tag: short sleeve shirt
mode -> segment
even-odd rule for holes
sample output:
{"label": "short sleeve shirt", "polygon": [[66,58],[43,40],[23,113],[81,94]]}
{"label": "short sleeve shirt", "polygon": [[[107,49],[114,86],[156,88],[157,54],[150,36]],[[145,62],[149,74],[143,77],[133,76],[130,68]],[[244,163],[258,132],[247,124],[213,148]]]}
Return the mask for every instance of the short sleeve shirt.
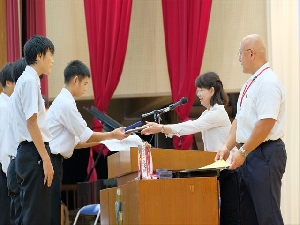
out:
{"label": "short sleeve shirt", "polygon": [[86,121],[82,117],[77,108],[74,97],[72,95],[66,88],[63,88],[60,93],[55,99],[51,105],[47,113],[47,119],[49,126],[50,132],[53,138],[50,142],[50,149],[53,154],[61,154],[64,158],[68,158],[72,156],[75,147],[79,141],[85,142],[92,136],[93,132],[87,125]]}
{"label": "short sleeve shirt", "polygon": [[9,118],[10,120],[9,113],[8,104],[9,98],[6,94],[2,92],[0,95],[0,135],[1,139],[0,144],[0,162],[2,165],[2,170],[5,174],[7,172],[7,168],[9,163],[9,158],[6,153],[6,149],[8,148],[9,144],[9,139],[8,141],[9,135],[8,131],[9,129]]}
{"label": "short sleeve shirt", "polygon": [[[277,120],[273,128],[267,137],[265,141],[270,140],[276,140],[284,136],[284,132],[283,132],[285,121],[285,94],[283,86],[276,74],[270,68],[266,69],[264,68],[269,67],[269,63],[266,63],[253,75],[250,78],[243,86],[240,93],[237,105],[237,116],[236,114],[237,125],[236,138],[237,142],[242,143],[246,142],[250,136],[257,122],[262,119],[271,118]],[[243,94],[246,86],[249,85],[255,76],[257,77],[251,85],[245,94]],[[244,96],[242,102],[241,101],[242,96]],[[259,76],[256,75],[260,74]]]}
{"label": "short sleeve shirt", "polygon": [[14,93],[11,98],[12,103],[13,125],[13,129],[16,134],[16,141],[19,143],[26,141],[31,142],[32,140],[31,136],[27,128],[27,120],[36,113],[37,115],[37,122],[44,142],[49,142],[51,139],[51,137],[46,119],[46,113],[44,101],[42,97],[41,92],[40,80],[38,75],[36,71],[30,66],[26,66],[25,70],[20,77],[17,82],[14,90]]}

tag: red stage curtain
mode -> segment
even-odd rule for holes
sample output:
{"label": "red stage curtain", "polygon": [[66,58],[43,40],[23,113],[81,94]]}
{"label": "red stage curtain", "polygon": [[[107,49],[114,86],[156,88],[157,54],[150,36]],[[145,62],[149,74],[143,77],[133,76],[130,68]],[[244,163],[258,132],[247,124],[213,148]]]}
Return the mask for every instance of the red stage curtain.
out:
{"label": "red stage curtain", "polygon": [[132,0],[125,0],[121,1],[117,0],[103,0],[99,1],[95,0],[84,0],[86,22],[88,42],[89,47],[90,65],[93,85],[95,106],[102,112],[106,112],[107,107],[119,82],[125,59],[128,37],[131,12]]}
{"label": "red stage curtain", "polygon": [[[196,77],[199,75],[201,69],[203,56],[209,23],[212,0],[162,0],[162,4],[165,35],[165,42],[169,76],[171,85],[173,102],[177,102],[181,97],[186,96],[189,100],[187,104],[181,106],[175,109],[179,117],[183,121],[189,120],[188,116],[194,101],[196,91],[195,82]],[[174,148],[179,149],[189,149],[193,142],[193,135],[188,135],[182,137],[173,139]]]}
{"label": "red stage curtain", "polygon": [[[34,35],[39,35],[46,36],[46,23],[45,4],[45,0],[26,0],[26,29],[26,33],[27,39],[28,39]],[[41,88],[42,94],[43,94],[48,97],[48,77],[46,76],[45,75],[41,81]]]}
{"label": "red stage curtain", "polygon": [[[102,112],[106,112],[108,105],[119,82],[123,67],[127,48],[130,21],[132,4],[132,0],[122,0],[124,1],[116,0],[84,0],[87,33],[90,61],[90,65],[94,95],[94,105]],[[98,128],[100,124],[96,124],[94,119],[93,126],[94,128]],[[95,180],[91,176],[90,181]]]}
{"label": "red stage curtain", "polygon": [[6,0],[6,26],[7,33],[6,31],[7,38],[7,61],[9,62],[13,62],[19,59],[21,55],[19,27],[18,10],[18,0]]}

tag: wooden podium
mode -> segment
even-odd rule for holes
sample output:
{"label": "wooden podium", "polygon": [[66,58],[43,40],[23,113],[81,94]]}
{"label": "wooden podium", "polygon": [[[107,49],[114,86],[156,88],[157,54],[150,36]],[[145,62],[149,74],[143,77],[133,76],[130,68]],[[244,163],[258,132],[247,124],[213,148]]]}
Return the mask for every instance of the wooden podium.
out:
{"label": "wooden podium", "polygon": [[[117,153],[108,157],[108,175],[110,179],[114,177],[118,179],[118,187],[100,190],[101,221],[101,225],[107,224],[114,224],[131,225],[135,224],[146,225],[184,224],[188,225],[193,224],[219,224],[218,188],[217,177],[211,177],[177,178],[170,179],[150,180],[133,180],[137,176],[138,148],[131,148],[130,151],[122,152]],[[176,171],[187,169],[194,169],[212,163],[216,153],[191,150],[183,150],[151,149],[153,164],[154,169],[166,169]]]}

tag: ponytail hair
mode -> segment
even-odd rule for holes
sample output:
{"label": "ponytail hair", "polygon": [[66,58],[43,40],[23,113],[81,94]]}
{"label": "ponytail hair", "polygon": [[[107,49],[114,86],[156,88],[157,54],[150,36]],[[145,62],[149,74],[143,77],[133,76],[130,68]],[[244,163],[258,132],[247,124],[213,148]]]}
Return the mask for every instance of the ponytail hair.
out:
{"label": "ponytail hair", "polygon": [[229,100],[228,96],[224,90],[222,81],[220,79],[218,75],[214,72],[208,72],[198,76],[195,81],[195,83],[196,87],[200,88],[204,88],[209,89],[213,87],[214,89],[214,94],[211,98],[210,103],[211,106],[215,106],[213,105],[217,104],[226,106],[228,104]]}

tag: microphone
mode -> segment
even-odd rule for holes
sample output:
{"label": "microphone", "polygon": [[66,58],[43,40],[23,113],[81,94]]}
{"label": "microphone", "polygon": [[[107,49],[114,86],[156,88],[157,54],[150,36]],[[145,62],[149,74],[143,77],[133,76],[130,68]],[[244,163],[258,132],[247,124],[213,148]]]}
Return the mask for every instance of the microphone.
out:
{"label": "microphone", "polygon": [[186,104],[188,101],[187,97],[182,97],[179,101],[173,104],[170,104],[169,106],[159,110],[155,110],[151,112],[144,114],[142,114],[142,117],[146,117],[153,114],[158,113],[163,113],[167,112],[171,110],[173,110],[177,107],[181,105]]}
{"label": "microphone", "polygon": [[175,103],[170,105],[162,110],[164,111],[162,112],[167,112],[171,110],[173,110],[179,106],[187,103],[188,101],[187,97],[182,97],[179,101]]}

